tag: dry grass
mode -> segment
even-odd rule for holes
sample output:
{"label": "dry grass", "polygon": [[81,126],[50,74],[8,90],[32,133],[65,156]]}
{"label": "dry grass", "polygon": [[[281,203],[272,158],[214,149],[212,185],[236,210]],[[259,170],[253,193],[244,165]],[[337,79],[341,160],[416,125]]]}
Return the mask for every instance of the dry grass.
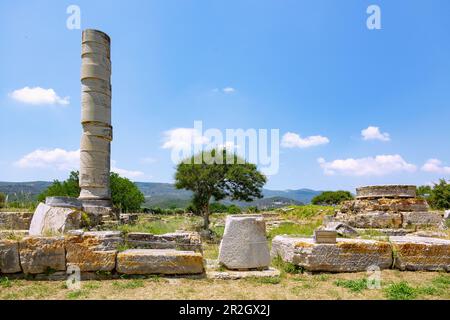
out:
{"label": "dry grass", "polygon": [[268,281],[260,279],[222,280],[153,277],[149,279],[129,279],[94,281],[84,281],[80,290],[72,291],[68,289],[63,281],[38,281],[14,280],[4,281],[5,285],[0,287],[0,299],[7,299],[217,299],[221,300],[236,299],[369,299],[383,299],[401,297],[396,291],[397,286],[404,290],[404,285],[397,285],[401,283],[405,283],[414,290],[414,294],[406,297],[418,299],[450,299],[450,275],[433,272],[403,272],[392,270],[382,271],[382,289],[364,289],[352,290],[351,283],[357,283],[366,278],[366,273],[328,274],[309,275],[305,274],[290,275],[286,274],[275,281]]}

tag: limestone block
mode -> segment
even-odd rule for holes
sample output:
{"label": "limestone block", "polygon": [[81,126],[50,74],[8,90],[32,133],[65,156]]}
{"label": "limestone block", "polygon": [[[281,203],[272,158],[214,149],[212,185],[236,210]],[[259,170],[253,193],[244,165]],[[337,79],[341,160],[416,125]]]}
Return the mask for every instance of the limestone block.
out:
{"label": "limestone block", "polygon": [[64,237],[26,237],[19,242],[20,263],[24,273],[29,274],[35,274],[48,272],[49,270],[58,271],[64,271],[66,267],[65,251],[64,244]]}
{"label": "limestone block", "polygon": [[9,240],[0,240],[0,274],[14,273],[21,272],[19,257],[19,245],[17,241]]}
{"label": "limestone block", "polygon": [[429,211],[429,205],[425,199],[415,198],[378,198],[376,199],[359,199],[348,201],[343,202],[341,206],[341,212],[350,212],[354,213],[367,212],[377,211],[390,212],[406,212]]}
{"label": "limestone block", "polygon": [[410,185],[382,185],[380,186],[369,186],[361,187],[356,189],[357,194],[356,197],[357,199],[372,198],[416,198],[416,186]]}
{"label": "limestone block", "polygon": [[265,222],[262,216],[258,215],[237,215],[235,216],[227,216],[223,238],[220,245],[219,252],[219,262],[229,269],[250,269],[257,268],[262,269],[267,268],[270,264],[270,254],[268,244],[266,237],[266,229]]}
{"label": "limestone block", "polygon": [[429,212],[425,211],[427,212],[406,212],[402,213],[403,217],[403,227],[422,225],[436,226],[440,225],[442,221],[442,217],[439,213]]}
{"label": "limestone block", "polygon": [[126,244],[134,248],[159,249],[173,249],[191,251],[202,252],[202,246],[201,239],[199,234],[195,232],[183,232],[169,233],[160,235],[156,235],[148,233],[131,232],[133,233],[128,233],[125,240]]}
{"label": "limestone block", "polygon": [[48,234],[63,233],[68,230],[80,228],[81,220],[81,211],[75,208],[52,207],[41,202],[35,210],[30,226],[29,233],[30,236],[39,236]]}
{"label": "limestone block", "polygon": [[411,236],[399,236],[397,237],[390,237],[389,239],[393,247],[395,259],[395,268],[402,270],[409,270],[413,271],[417,270],[432,271],[436,271],[443,270],[450,271],[450,240],[434,238]]}
{"label": "limestone block", "polygon": [[81,234],[69,235],[65,236],[66,255],[67,265],[75,265],[79,267],[81,272],[94,271],[112,271],[115,267],[116,263],[117,249],[118,246],[123,243],[120,232],[112,231],[100,231],[98,232],[85,232]]}
{"label": "limestone block", "polygon": [[400,228],[402,225],[402,213],[374,212],[367,212],[363,213],[351,214],[352,213],[344,214],[338,214],[335,220],[344,222],[354,228]]}
{"label": "limestone block", "polygon": [[75,208],[80,209],[82,208],[82,204],[77,198],[60,196],[54,196],[50,197],[46,197],[45,202],[46,205],[53,207],[58,207]]}
{"label": "limestone block", "polygon": [[32,212],[0,212],[0,230],[28,230],[30,226],[31,221],[33,214]]}
{"label": "limestone block", "polygon": [[117,266],[116,268],[119,273],[128,274],[200,274],[204,272],[203,259],[202,254],[191,251],[179,251],[171,249],[131,249],[119,253],[117,256]]}
{"label": "limestone block", "polygon": [[316,244],[312,238],[299,238],[284,236],[276,236],[272,242],[272,249],[271,254],[273,258],[279,256],[282,260],[304,268],[309,271],[338,272],[356,272],[365,271],[370,267],[376,266],[382,269],[387,269],[391,267],[392,263],[392,251],[389,243],[371,240],[338,238],[336,244]]}

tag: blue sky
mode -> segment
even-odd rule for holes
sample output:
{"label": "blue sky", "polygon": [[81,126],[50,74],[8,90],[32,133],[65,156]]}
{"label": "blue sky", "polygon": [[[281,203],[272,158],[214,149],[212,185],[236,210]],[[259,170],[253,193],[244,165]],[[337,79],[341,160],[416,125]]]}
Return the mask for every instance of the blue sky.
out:
{"label": "blue sky", "polygon": [[[74,3],[81,8],[81,29],[96,28],[108,33],[112,39],[113,128],[112,159],[114,169],[136,181],[172,182],[175,164],[171,160],[170,139],[179,136],[180,128],[193,128],[195,120],[202,120],[204,129],[279,129],[281,142],[279,172],[269,177],[268,188],[352,189],[359,185],[386,183],[404,183],[423,184],[450,177],[450,43],[448,39],[450,31],[450,2],[446,0],[416,1],[407,0],[389,1],[286,0],[242,1],[161,0],[156,1],[0,1],[0,133],[0,181],[19,181],[65,179],[70,169],[75,167],[81,132],[80,117],[80,70],[81,30],[68,30],[66,8]],[[381,30],[368,30],[366,8],[373,3],[381,8]]]}

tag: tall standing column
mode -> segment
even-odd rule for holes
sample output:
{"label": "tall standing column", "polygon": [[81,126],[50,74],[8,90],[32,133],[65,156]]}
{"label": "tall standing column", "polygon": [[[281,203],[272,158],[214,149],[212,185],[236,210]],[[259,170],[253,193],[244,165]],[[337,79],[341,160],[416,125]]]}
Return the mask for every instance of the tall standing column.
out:
{"label": "tall standing column", "polygon": [[80,148],[80,166],[79,183],[81,190],[79,198],[84,206],[95,207],[111,207],[110,174],[110,144],[112,140],[111,111],[111,82],[110,39],[108,35],[100,31],[87,29],[82,34],[81,96],[81,122],[83,130]]}

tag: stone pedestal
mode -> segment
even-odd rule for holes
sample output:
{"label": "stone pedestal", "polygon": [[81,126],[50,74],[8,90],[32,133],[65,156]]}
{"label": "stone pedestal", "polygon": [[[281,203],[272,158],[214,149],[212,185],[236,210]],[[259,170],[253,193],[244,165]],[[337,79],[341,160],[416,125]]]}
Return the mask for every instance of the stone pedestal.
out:
{"label": "stone pedestal", "polygon": [[266,237],[266,229],[265,222],[262,216],[258,215],[235,215],[227,217],[225,226],[224,235],[220,245],[219,254],[219,262],[227,268],[236,270],[257,269],[266,269],[270,264],[270,253],[268,243]]}

